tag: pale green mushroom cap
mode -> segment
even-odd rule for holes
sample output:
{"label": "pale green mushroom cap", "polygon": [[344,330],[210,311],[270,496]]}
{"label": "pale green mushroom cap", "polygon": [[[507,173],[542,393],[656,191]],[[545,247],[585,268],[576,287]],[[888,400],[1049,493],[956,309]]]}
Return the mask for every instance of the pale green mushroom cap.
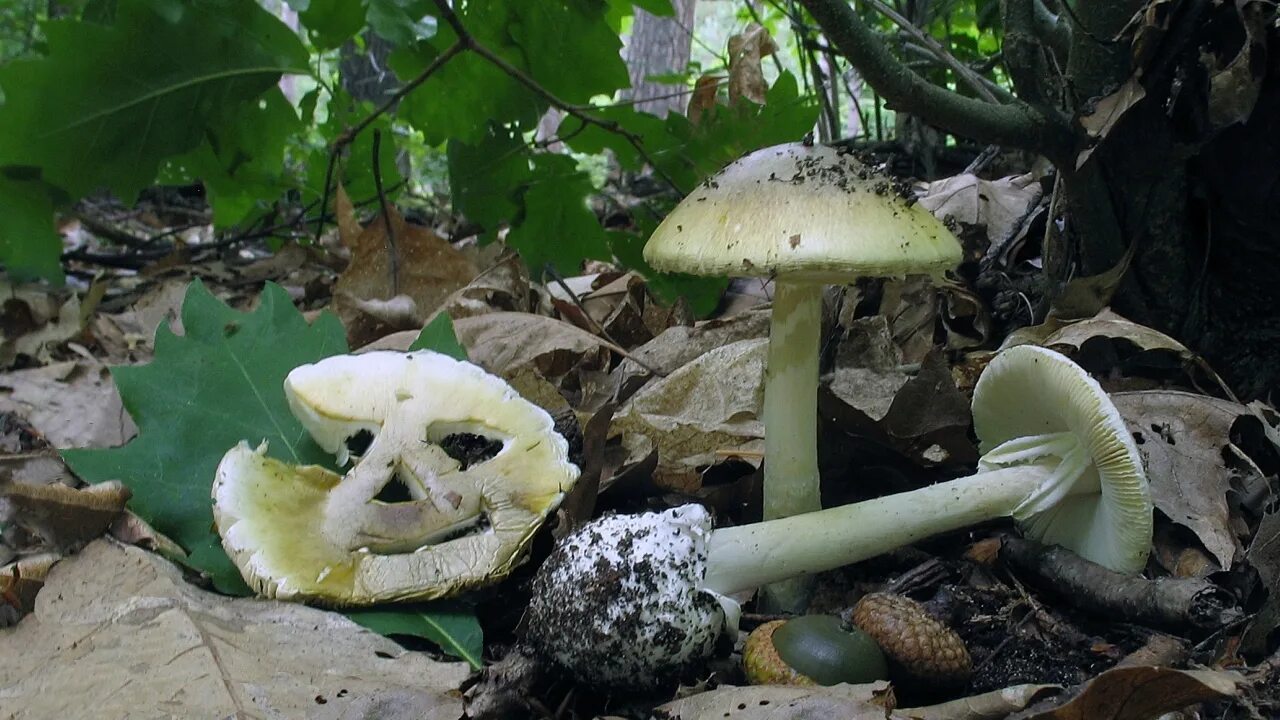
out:
{"label": "pale green mushroom cap", "polygon": [[941,275],[961,262],[962,248],[953,234],[927,211],[910,200],[896,179],[861,161],[850,151],[814,144],[792,143],[761,149],[734,161],[689,194],[661,223],[644,248],[644,259],[657,270],[721,276],[767,276],[775,274],[812,282],[844,283],[855,277],[898,277],[913,274]]}
{"label": "pale green mushroom cap", "polygon": [[[229,451],[220,463],[213,487],[215,521],[225,548],[250,586],[263,596],[314,601],[338,606],[440,598],[498,581],[523,560],[533,535],[575,482],[579,471],[567,458],[567,444],[546,412],[520,397],[507,383],[473,365],[425,350],[411,353],[382,352],[335,357],[296,369],[285,383],[292,409],[322,447],[345,455],[348,437],[366,429],[374,440],[345,476],[317,466],[293,466],[265,456],[265,444],[253,450],[245,441]],[[502,442],[495,456],[464,469],[435,443],[458,431],[472,433]],[[374,497],[394,476],[405,482],[411,500],[386,504]]]}
{"label": "pale green mushroom cap", "polygon": [[1118,572],[1135,573],[1143,570],[1152,545],[1153,507],[1141,456],[1120,414],[1098,383],[1084,370],[1059,353],[1042,347],[1026,345],[1003,350],[985,370],[975,387],[973,405],[974,426],[984,455],[978,469],[987,470],[1055,456],[1061,459],[1057,479],[1021,505],[1014,515],[1027,535],[1042,542],[1064,546],[1083,557]]}

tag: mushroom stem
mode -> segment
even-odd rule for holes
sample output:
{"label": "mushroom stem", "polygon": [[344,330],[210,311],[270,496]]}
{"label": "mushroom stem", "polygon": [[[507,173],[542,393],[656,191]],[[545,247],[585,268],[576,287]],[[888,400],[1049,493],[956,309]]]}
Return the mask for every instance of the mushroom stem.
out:
{"label": "mushroom stem", "polygon": [[803,574],[821,572],[857,562],[938,534],[1009,515],[1028,497],[1054,479],[1059,464],[1049,462],[984,471],[968,477],[932,485],[921,489],[792,517],[715,530],[710,534],[704,588],[722,594],[734,593]]}
{"label": "mushroom stem", "polygon": [[[817,460],[817,396],[819,380],[818,358],[823,286],[817,283],[801,282],[779,277],[775,284],[765,383],[763,418],[765,429],[765,463],[763,487],[763,519],[768,520],[806,514],[821,509]],[[762,599],[763,606],[774,611],[796,612],[806,604],[811,584],[802,578],[768,587]]]}

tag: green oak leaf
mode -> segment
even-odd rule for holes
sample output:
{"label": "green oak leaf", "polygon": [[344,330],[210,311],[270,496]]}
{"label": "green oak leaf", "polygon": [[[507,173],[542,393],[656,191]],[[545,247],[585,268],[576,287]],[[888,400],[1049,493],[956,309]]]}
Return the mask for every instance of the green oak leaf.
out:
{"label": "green oak leaf", "polygon": [[550,154],[534,157],[534,172],[528,189],[523,196],[525,212],[521,222],[508,234],[507,243],[519,251],[534,277],[540,277],[546,264],[551,264],[561,275],[573,275],[579,273],[582,260],[588,258],[609,259],[610,255],[606,235],[595,215],[587,205],[587,197],[595,191],[589,177],[577,169],[574,159],[561,155]]}
{"label": "green oak leaf", "polygon": [[322,51],[337,48],[360,31],[365,26],[366,3],[359,0],[310,0],[305,9],[298,10],[299,18],[308,31],[308,35],[317,48]]}
{"label": "green oak leaf", "polygon": [[162,160],[191,150],[203,140],[206,120],[233,105],[253,100],[276,84],[283,73],[308,73],[309,55],[293,31],[251,0],[206,0],[198,3],[160,4],[170,12],[162,16],[145,0],[119,0],[113,25],[65,19],[46,22],[47,55],[11,62],[0,69],[0,87],[6,99],[0,109],[0,166],[25,165],[40,167],[45,181],[79,197],[105,186],[128,201],[155,178]]}
{"label": "green oak leaf", "polygon": [[369,27],[378,35],[398,47],[407,46],[421,38],[427,38],[434,35],[438,22],[431,14],[435,5],[429,0],[369,0],[367,19]]}
{"label": "green oak leaf", "polygon": [[23,281],[40,277],[62,282],[62,272],[60,261],[62,243],[54,227],[52,189],[38,180],[15,180],[0,175],[0,228],[0,260],[12,280]]}
{"label": "green oak leaf", "polygon": [[345,611],[346,615],[355,622],[385,636],[404,635],[426,638],[440,647],[447,654],[465,660],[475,668],[482,668],[483,633],[473,610],[455,603],[447,602],[436,602],[393,608],[379,608]]}
{"label": "green oak leaf", "polygon": [[519,131],[496,125],[478,143],[472,144],[456,140],[448,142],[447,152],[450,184],[450,195],[454,208],[469,220],[480,225],[492,235],[501,224],[511,221],[518,214],[520,189],[530,180],[531,172],[527,147]]}
{"label": "green oak leaf", "polygon": [[188,550],[190,564],[211,574],[218,589],[229,592],[245,591],[237,570],[223,552],[213,527],[210,493],[216,468],[223,455],[243,439],[254,445],[267,440],[270,455],[290,463],[332,465],[333,458],[316,446],[288,408],[282,381],[292,368],[346,351],[345,331],[336,317],[326,312],[309,326],[282,288],[269,283],[262,291],[258,308],[245,314],[220,303],[197,279],[188,290],[181,313],[185,335],[177,336],[165,325],[156,332],[154,361],[146,365],[114,367],[111,372],[124,404],[140,430],[136,438],[120,448],[63,451],[63,458],[80,477],[92,483],[118,479],[134,492],[129,506],[141,517]]}
{"label": "green oak leaf", "polygon": [[595,94],[612,94],[616,89],[630,86],[628,72],[620,53],[622,46],[619,36],[609,28],[605,18],[606,4],[601,0],[561,0],[557,2],[534,2],[512,3],[518,9],[507,30],[523,52],[528,72],[539,84],[561,100],[573,104],[587,104]]}
{"label": "green oak leaf", "polygon": [[303,129],[295,110],[279,89],[272,89],[257,103],[238,106],[223,118],[210,124],[204,142],[193,151],[168,163],[177,176],[202,181],[207,191],[216,226],[225,227],[246,221],[256,210],[265,210],[264,201],[279,197],[288,189],[290,177],[284,173],[285,149],[291,137]]}
{"label": "green oak leaf", "polygon": [[447,313],[442,312],[424,327],[409,348],[410,351],[421,350],[433,350],[459,360],[469,360],[467,352],[460,343],[457,338],[451,318]]}
{"label": "green oak leaf", "polygon": [[[353,201],[359,203],[376,197],[376,185],[373,170],[372,150],[375,130],[382,135],[379,159],[379,166],[385,193],[394,201],[403,178],[395,161],[394,135],[390,117],[383,113],[353,140],[341,156],[330,182],[328,203],[332,201],[332,193],[340,181]],[[356,100],[340,90],[328,103],[328,117],[319,130],[323,137],[332,139],[373,112],[374,108],[371,103]],[[315,147],[307,157],[302,198],[304,203],[319,202],[330,160],[330,153],[327,147]],[[310,95],[303,102],[310,104]]]}

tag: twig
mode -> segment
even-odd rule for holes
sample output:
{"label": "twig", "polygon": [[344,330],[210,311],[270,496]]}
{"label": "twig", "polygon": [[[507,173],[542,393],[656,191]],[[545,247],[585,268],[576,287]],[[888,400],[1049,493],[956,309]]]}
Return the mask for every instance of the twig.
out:
{"label": "twig", "polygon": [[1031,574],[1079,607],[1110,616],[1173,627],[1217,628],[1240,619],[1241,615],[1231,594],[1202,579],[1172,577],[1152,579],[1118,573],[1084,559],[1058,546],[1046,546],[1027,540],[1007,538],[1002,541],[1000,557],[1022,573]]}
{"label": "twig", "polygon": [[563,289],[577,308],[581,311],[585,319],[593,325],[600,336],[610,343],[619,354],[635,363],[643,369],[656,377],[666,377],[667,373],[662,372],[645,363],[623,348],[621,344],[614,339],[603,326],[592,317],[579,297],[567,284],[564,278],[549,262],[544,268],[544,272],[552,277],[553,281]]}
{"label": "twig", "polygon": [[845,0],[801,0],[831,41],[858,69],[866,81],[900,111],[913,114],[952,133],[985,142],[1030,149],[1060,160],[1069,156],[1074,140],[1072,129],[1017,98],[1001,104],[963,96],[931,83],[902,64],[887,48],[877,33],[868,27]]}
{"label": "twig", "polygon": [[391,209],[384,191],[380,163],[381,131],[375,129],[373,134],[372,151],[372,168],[377,198],[379,202],[385,230],[387,250],[389,258],[388,267],[390,278],[391,298],[399,294],[399,256],[398,245],[390,215]]}
{"label": "twig", "polygon": [[935,39],[918,28],[906,18],[880,0],[864,0],[865,3],[889,19],[908,35],[913,38],[931,53],[942,63],[951,69],[978,94],[990,102],[1002,102],[972,69],[958,60]]}
{"label": "twig", "polygon": [[583,122],[623,137],[652,168],[655,174],[680,194],[685,194],[682,188],[657,164],[644,146],[641,138],[614,121],[604,120],[560,99],[519,68],[514,66],[482,44],[478,42],[462,23],[446,0],[434,0],[442,16],[458,37],[457,45],[480,56],[535,93],[548,103]]}

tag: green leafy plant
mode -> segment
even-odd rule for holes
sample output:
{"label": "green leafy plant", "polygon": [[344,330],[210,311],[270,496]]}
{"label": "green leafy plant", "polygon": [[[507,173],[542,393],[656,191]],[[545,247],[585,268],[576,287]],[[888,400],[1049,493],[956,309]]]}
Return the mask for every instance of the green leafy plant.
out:
{"label": "green leafy plant", "polygon": [[[71,16],[41,22],[22,56],[0,69],[0,262],[16,277],[59,277],[59,244],[52,213],[101,188],[128,202],[153,182],[203,182],[217,228],[247,225],[270,215],[296,218],[285,230],[304,238],[339,181],[357,201],[375,197],[372,135],[384,138],[377,164],[390,199],[407,189],[396,163],[396,150],[421,142],[447,157],[452,207],[491,239],[504,227],[536,276],[548,268],[570,275],[588,258],[619,260],[653,276],[660,295],[685,295],[699,313],[713,309],[723,282],[655,274],[640,261],[637,247],[672,202],[724,163],[749,150],[801,137],[813,124],[818,108],[789,74],[778,79],[764,106],[713,107],[696,127],[678,113],[662,119],[607,100],[629,85],[620,36],[634,5],[620,0],[569,0],[553,3],[512,3],[505,0],[467,0],[450,4],[429,0],[290,0],[303,26],[297,33],[252,0],[120,0],[116,3],[71,4]],[[557,134],[579,156],[612,153],[627,171],[651,167],[670,192],[652,200],[632,227],[604,231],[587,201],[598,192],[589,172],[569,156],[548,153],[532,141],[536,124],[551,107],[568,112]],[[403,86],[384,101],[360,101],[345,90],[335,60],[367,52],[374,37],[391,50],[387,62]],[[668,0],[645,0],[636,5],[661,16],[673,13]],[[287,94],[277,84],[285,75],[297,75],[298,93]]]}

